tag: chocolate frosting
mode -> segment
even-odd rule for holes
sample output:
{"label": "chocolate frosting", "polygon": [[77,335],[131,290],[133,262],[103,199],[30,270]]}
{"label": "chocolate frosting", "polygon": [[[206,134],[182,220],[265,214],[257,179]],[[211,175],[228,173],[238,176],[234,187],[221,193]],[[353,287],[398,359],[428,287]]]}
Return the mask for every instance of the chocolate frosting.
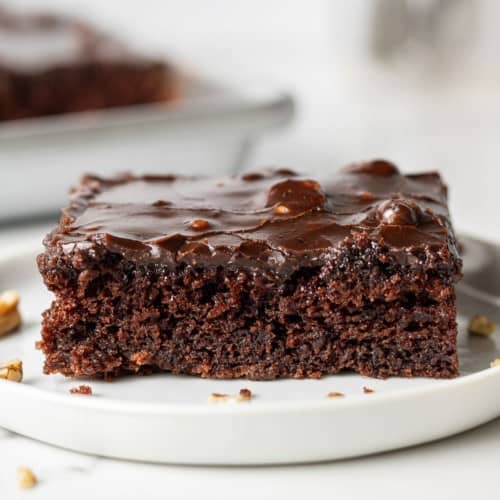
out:
{"label": "chocolate frosting", "polygon": [[75,248],[98,244],[129,259],[144,262],[161,262],[174,265],[183,262],[193,265],[232,265],[292,270],[305,262],[314,264],[326,253],[334,252],[358,238],[368,239],[370,244],[387,248],[403,264],[414,263],[417,253],[430,250],[456,255],[454,239],[448,219],[447,191],[438,173],[402,175],[394,165],[386,161],[375,161],[351,165],[318,181],[299,175],[289,169],[271,169],[221,179],[168,176],[123,176],[109,180],[87,175],[73,192],[71,206],[65,210],[57,236],[57,244],[62,244],[67,253]]}

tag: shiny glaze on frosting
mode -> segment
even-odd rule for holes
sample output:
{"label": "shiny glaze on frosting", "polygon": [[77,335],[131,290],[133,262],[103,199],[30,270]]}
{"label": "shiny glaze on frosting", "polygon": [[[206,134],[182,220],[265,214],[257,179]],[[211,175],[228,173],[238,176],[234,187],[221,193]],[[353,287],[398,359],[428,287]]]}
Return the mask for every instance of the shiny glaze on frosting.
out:
{"label": "shiny glaze on frosting", "polygon": [[359,237],[368,239],[373,246],[388,248],[401,264],[415,263],[416,253],[424,251],[444,252],[443,259],[456,256],[455,241],[448,221],[447,192],[438,173],[402,175],[394,165],[381,159],[349,166],[318,181],[286,169],[270,169],[221,179],[168,176],[123,176],[109,180],[87,175],[73,192],[71,206],[64,210],[60,226],[54,236],[57,244],[63,245],[66,252],[98,244],[129,259],[142,262],[161,262],[173,265],[183,262],[193,265],[231,265],[292,270],[305,263],[314,264],[326,254],[337,251]]}

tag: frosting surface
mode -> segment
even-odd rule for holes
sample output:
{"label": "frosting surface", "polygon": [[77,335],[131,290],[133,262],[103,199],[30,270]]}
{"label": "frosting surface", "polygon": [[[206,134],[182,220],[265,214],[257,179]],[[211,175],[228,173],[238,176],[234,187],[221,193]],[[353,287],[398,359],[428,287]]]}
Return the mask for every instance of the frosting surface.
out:
{"label": "frosting surface", "polygon": [[402,175],[394,165],[382,160],[354,164],[316,181],[287,169],[271,169],[221,179],[168,176],[123,176],[109,180],[87,175],[72,194],[72,203],[64,212],[57,239],[69,252],[76,245],[102,244],[112,251],[134,260],[207,265],[235,264],[253,266],[267,265],[277,267],[312,261],[337,248],[361,234],[376,245],[387,247],[398,254],[402,264],[409,263],[416,250],[448,248],[455,254],[454,239],[448,219],[447,190],[438,173]]}

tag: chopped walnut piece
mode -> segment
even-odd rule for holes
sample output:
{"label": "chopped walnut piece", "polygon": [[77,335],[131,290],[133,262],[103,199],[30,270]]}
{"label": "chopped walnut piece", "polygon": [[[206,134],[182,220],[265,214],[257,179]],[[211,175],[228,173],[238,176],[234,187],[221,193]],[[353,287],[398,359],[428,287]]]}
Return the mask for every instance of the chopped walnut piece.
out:
{"label": "chopped walnut piece", "polygon": [[35,475],[32,470],[26,467],[18,467],[17,472],[17,484],[20,489],[29,489],[34,487],[37,483],[37,479]]}
{"label": "chopped walnut piece", "polygon": [[16,329],[21,323],[21,318],[20,313],[16,310],[9,313],[0,316],[0,336],[4,335]]}
{"label": "chopped walnut piece", "polygon": [[0,315],[4,315],[4,314],[8,313],[17,308],[20,299],[18,293],[14,290],[7,290],[0,294]]}
{"label": "chopped walnut piece", "polygon": [[364,386],[363,388],[363,392],[366,394],[370,394],[375,392],[374,390],[368,387]]}
{"label": "chopped walnut piece", "polygon": [[213,393],[209,396],[208,401],[210,403],[216,403],[239,402],[246,402],[251,400],[253,396],[252,392],[248,389],[245,388],[240,390],[238,395],[232,395],[217,393]]}
{"label": "chopped walnut piece", "polygon": [[0,379],[3,379],[15,382],[21,382],[23,378],[23,364],[21,360],[17,359],[0,364]]}
{"label": "chopped walnut piece", "polygon": [[290,209],[286,206],[281,204],[275,207],[277,208],[274,209],[274,213],[278,215],[285,215],[290,213]]}
{"label": "chopped walnut piece", "polygon": [[77,387],[70,388],[69,392],[72,394],[91,395],[92,395],[92,389],[90,386],[86,385],[81,385]]}
{"label": "chopped walnut piece", "polygon": [[18,310],[19,298],[19,294],[13,290],[9,290],[0,294],[0,336],[8,333],[18,327],[21,322],[21,317]]}
{"label": "chopped walnut piece", "polygon": [[343,393],[335,391],[334,391],[327,393],[327,398],[329,399],[340,398],[338,397],[343,397],[345,396]]}
{"label": "chopped walnut piece", "polygon": [[494,359],[490,364],[490,367],[499,367],[500,365],[500,358],[498,358]]}
{"label": "chopped walnut piece", "polygon": [[494,332],[496,328],[496,324],[491,320],[485,316],[481,315],[474,315],[470,320],[468,325],[468,329],[469,333],[473,335],[484,336],[489,336]]}
{"label": "chopped walnut piece", "polygon": [[192,221],[190,225],[191,229],[196,230],[202,230],[207,229],[210,227],[210,223],[206,220],[202,219],[196,219]]}

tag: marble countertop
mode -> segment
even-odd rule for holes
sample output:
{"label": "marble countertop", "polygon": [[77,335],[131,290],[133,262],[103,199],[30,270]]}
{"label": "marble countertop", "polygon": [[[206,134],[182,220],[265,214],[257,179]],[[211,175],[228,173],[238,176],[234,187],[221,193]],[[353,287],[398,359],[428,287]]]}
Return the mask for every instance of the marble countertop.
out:
{"label": "marble countertop", "polygon": [[[15,435],[0,429],[0,493],[3,498],[14,500],[18,498],[47,499],[70,498],[74,500],[86,500],[90,498],[151,499],[233,499],[278,498],[295,499],[328,497],[347,499],[375,498],[416,500],[433,497],[439,492],[455,499],[466,499],[476,497],[490,498],[498,488],[498,465],[500,461],[500,419],[482,427],[450,439],[405,450],[357,459],[329,463],[295,466],[251,467],[212,467],[170,466],[119,461],[83,455],[56,448]],[[32,490],[18,491],[16,485],[16,467],[21,464],[31,467],[39,477],[40,483]]]}

